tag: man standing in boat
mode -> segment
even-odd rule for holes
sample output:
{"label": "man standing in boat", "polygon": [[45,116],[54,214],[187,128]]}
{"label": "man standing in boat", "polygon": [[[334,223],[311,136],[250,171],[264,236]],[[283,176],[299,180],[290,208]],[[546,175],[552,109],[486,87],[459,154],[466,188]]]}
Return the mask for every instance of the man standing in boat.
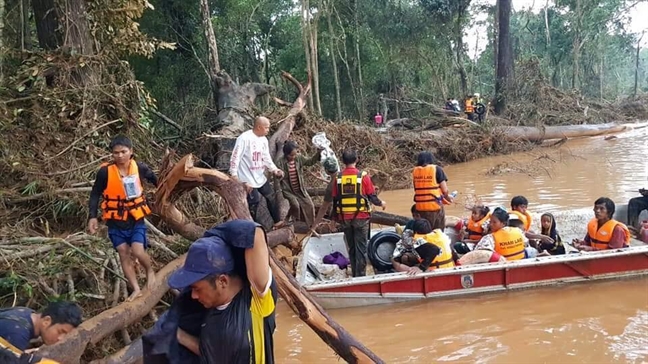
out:
{"label": "man standing in boat", "polygon": [[425,151],[419,154],[417,160],[417,165],[413,171],[414,201],[416,205],[416,209],[419,213],[421,217],[429,221],[433,229],[445,229],[445,213],[443,203],[444,198],[449,202],[453,201],[447,186],[447,176],[441,167],[434,164],[435,160],[431,152]]}
{"label": "man standing in boat", "polygon": [[648,209],[648,190],[642,188],[638,191],[641,195],[641,197],[636,197],[629,200],[628,207],[627,217],[628,227],[636,229],[638,232],[640,227],[638,219],[641,212]]}
{"label": "man standing in boat", "polygon": [[333,211],[337,220],[342,226],[349,253],[349,258],[351,262],[352,276],[357,277],[366,275],[367,243],[369,237],[370,227],[371,205],[381,206],[385,210],[386,202],[379,199],[376,194],[374,186],[367,172],[357,169],[356,165],[358,158],[356,152],[352,150],[345,150],[342,155],[342,161],[345,167],[336,177],[336,183],[332,183]]}
{"label": "man standing in boat", "polygon": [[594,210],[595,217],[588,223],[587,229],[587,233],[584,240],[576,239],[573,240],[574,247],[582,251],[592,251],[614,249],[629,247],[630,233],[626,225],[611,218],[615,211],[615,205],[613,201],[606,197],[601,197],[595,201]]}

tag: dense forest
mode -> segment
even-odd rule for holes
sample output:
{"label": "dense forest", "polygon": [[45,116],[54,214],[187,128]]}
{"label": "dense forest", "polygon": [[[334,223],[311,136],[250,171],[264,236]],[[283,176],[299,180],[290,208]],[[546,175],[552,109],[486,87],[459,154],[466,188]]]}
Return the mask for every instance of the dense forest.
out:
{"label": "dense forest", "polygon": [[[210,7],[222,66],[228,70],[234,79],[280,85],[279,72],[284,70],[303,80],[310,69],[314,76],[313,92],[308,104],[312,112],[331,119],[365,119],[379,111],[394,116],[431,103],[440,107],[447,97],[460,98],[476,92],[488,98],[494,96],[498,24],[497,6],[478,1],[423,0],[419,1],[382,0],[368,1],[303,0],[299,2],[280,0],[225,1],[212,1]],[[648,90],[648,51],[637,49],[642,34],[631,34],[627,28],[628,12],[638,1],[601,0],[597,1],[570,0],[566,1],[548,1],[540,12],[515,11],[510,14],[510,47],[516,66],[531,61],[537,62],[543,75],[554,87],[577,92],[586,97],[613,101]],[[206,108],[210,107],[208,79],[202,71],[207,61],[206,46],[200,24],[200,7],[193,1],[161,1],[152,3],[156,10],[146,12],[142,19],[142,30],[146,33],[176,44],[176,49],[158,52],[150,59],[131,59],[135,72],[155,97],[161,110],[172,118],[189,124],[202,119]],[[472,41],[487,42],[482,53],[475,55],[475,44],[467,44],[467,33],[482,13],[488,17],[479,24],[486,33]]]}

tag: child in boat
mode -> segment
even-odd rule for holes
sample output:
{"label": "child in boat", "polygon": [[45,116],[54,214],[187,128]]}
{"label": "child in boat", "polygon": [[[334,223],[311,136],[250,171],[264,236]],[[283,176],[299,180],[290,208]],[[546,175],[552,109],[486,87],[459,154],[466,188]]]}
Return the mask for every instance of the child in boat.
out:
{"label": "child in boat", "polygon": [[488,233],[488,229],[490,214],[490,210],[488,206],[480,205],[474,205],[471,210],[471,214],[470,218],[461,220],[455,227],[459,232],[459,242],[455,243],[453,246],[454,251],[458,254],[465,254],[471,251],[471,247],[479,241],[482,237]]}
{"label": "child in boat", "polygon": [[557,230],[554,216],[550,213],[544,213],[541,217],[541,234],[549,237],[554,240],[554,244],[550,243],[540,242],[538,249],[541,252],[545,251],[552,255],[558,255],[565,254],[565,248],[562,242],[562,240]]}
{"label": "child in boat", "polygon": [[404,230],[413,230],[413,227],[415,220],[422,218],[421,217],[420,213],[418,212],[416,208],[416,204],[411,205],[411,213],[412,219],[408,221],[404,227],[400,226],[399,224],[395,224],[395,230],[399,235],[403,235]]}
{"label": "child in boat", "polygon": [[554,240],[550,236],[539,234],[531,230],[532,222],[532,217],[528,209],[528,201],[526,197],[522,196],[514,196],[511,201],[511,211],[509,211],[510,216],[517,217],[522,223],[521,228],[525,234],[525,237],[530,240],[531,245],[535,248],[538,241],[544,243],[553,244]]}
{"label": "child in boat", "polygon": [[[539,244],[531,240],[527,240],[525,243],[525,258],[534,258],[540,256],[546,256],[550,255],[547,251],[540,251]],[[525,224],[521,219],[519,219],[517,215],[511,214],[509,218],[508,227],[514,227],[518,228],[524,232]]]}
{"label": "child in boat", "polygon": [[463,228],[461,234],[461,240],[472,243],[478,242],[488,231],[488,226],[490,215],[490,210],[488,206],[480,205],[474,205],[471,210],[471,217],[465,220],[464,221]]}

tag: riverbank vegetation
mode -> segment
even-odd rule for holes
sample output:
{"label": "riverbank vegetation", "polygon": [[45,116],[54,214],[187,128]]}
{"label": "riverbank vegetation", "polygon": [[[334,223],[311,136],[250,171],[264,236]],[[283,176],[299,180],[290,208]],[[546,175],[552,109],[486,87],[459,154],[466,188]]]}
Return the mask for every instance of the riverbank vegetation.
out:
{"label": "riverbank vegetation", "polygon": [[[289,116],[296,118],[290,138],[297,140],[306,154],[314,152],[310,140],[316,132],[325,131],[337,152],[345,147],[360,150],[363,167],[370,169],[383,188],[405,188],[417,152],[432,149],[442,163],[455,163],[490,155],[530,149],[538,143],[504,138],[502,126],[573,125],[648,119],[648,50],[640,47],[642,35],[628,29],[629,15],[640,0],[549,1],[538,10],[511,9],[511,1],[425,0],[410,2],[390,0],[301,0],[297,3],[284,0],[102,0],[91,2],[80,0],[4,0],[0,4],[0,175],[0,306],[23,305],[38,307],[53,299],[74,299],[83,305],[87,318],[120,303],[126,290],[115,255],[105,237],[84,236],[89,191],[99,164],[109,160],[108,141],[119,132],[134,139],[136,157],[158,170],[166,148],[199,156],[202,166],[216,166],[226,158],[227,144],[254,115],[269,115],[275,132]],[[196,224],[205,228],[229,216],[222,198],[207,189],[196,189],[175,203]],[[155,233],[151,234],[153,258],[158,269],[185,250],[188,244],[154,216]],[[83,360],[103,357],[141,333],[165,306],[161,302],[147,320],[114,333],[86,353]],[[484,124],[469,123],[461,114],[442,111],[446,98],[461,99],[477,92],[490,107]],[[372,127],[373,114],[381,113],[389,126],[382,133]],[[323,187],[317,166],[307,171],[312,187]],[[304,96],[305,108],[291,114],[300,95]],[[425,132],[444,129],[443,138]],[[475,27],[482,32],[474,38]]]}

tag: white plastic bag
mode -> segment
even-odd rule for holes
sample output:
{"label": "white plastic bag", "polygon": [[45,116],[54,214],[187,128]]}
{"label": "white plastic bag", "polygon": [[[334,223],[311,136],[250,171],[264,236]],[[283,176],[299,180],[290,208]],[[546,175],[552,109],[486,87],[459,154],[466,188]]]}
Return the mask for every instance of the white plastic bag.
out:
{"label": "white plastic bag", "polygon": [[[318,149],[322,149],[320,163],[323,166],[325,162],[329,163],[334,164],[337,172],[339,172],[339,163],[337,158],[334,152],[330,147],[330,141],[326,137],[325,132],[320,132],[312,137],[312,142]],[[322,167],[321,174],[324,179],[329,180],[330,178]]]}

